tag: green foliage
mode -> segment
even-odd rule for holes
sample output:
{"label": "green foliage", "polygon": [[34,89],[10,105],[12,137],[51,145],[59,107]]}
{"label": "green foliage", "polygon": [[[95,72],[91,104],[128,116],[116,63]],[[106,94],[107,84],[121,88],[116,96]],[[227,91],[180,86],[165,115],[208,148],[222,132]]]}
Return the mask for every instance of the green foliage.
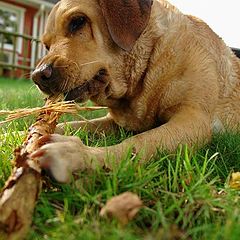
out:
{"label": "green foliage", "polygon": [[[215,135],[211,143],[197,152],[193,152],[185,146],[181,146],[175,154],[158,153],[145,164],[140,164],[138,156],[133,157],[127,152],[120,165],[115,165],[112,171],[108,171],[101,169],[91,172],[80,172],[77,180],[67,185],[59,185],[49,180],[40,197],[35,211],[32,229],[27,239],[85,239],[105,239],[109,240],[120,239],[128,240],[143,239],[215,239],[238,240],[240,235],[240,200],[239,191],[233,190],[228,187],[228,179],[231,172],[240,170],[240,133],[228,133]],[[126,191],[130,191],[139,195],[144,203],[145,207],[141,209],[136,219],[123,228],[114,220],[100,219],[99,212],[104,203],[111,197]],[[43,104],[42,97],[28,81],[14,81],[0,79],[0,109],[39,106]],[[4,183],[11,171],[11,161],[13,149],[21,143],[22,137],[14,132],[21,130],[26,130],[33,120],[29,118],[9,124],[0,130],[7,135],[1,140],[0,153],[0,188]],[[87,144],[91,146],[102,146],[115,144],[131,135],[121,130],[118,135],[98,136],[79,131],[72,133],[78,136]],[[101,116],[104,112],[85,114],[86,118],[92,118],[96,115]],[[80,119],[80,116],[68,117],[62,120]]]}

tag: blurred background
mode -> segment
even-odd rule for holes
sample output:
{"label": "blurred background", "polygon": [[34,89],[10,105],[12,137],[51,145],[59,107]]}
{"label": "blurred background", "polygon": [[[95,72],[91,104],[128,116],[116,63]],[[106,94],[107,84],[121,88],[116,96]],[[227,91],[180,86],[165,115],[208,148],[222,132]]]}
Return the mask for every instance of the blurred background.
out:
{"label": "blurred background", "polygon": [[39,59],[47,52],[40,43],[39,39],[43,32],[48,15],[54,5],[59,0],[0,0],[0,76],[15,78],[28,78],[38,59]]}
{"label": "blurred background", "polygon": [[240,48],[240,33],[239,29],[240,17],[240,0],[226,0],[228,1],[220,0],[169,0],[172,4],[179,8],[183,13],[193,15],[198,17],[205,21],[220,37],[222,37],[226,44],[231,47]]}

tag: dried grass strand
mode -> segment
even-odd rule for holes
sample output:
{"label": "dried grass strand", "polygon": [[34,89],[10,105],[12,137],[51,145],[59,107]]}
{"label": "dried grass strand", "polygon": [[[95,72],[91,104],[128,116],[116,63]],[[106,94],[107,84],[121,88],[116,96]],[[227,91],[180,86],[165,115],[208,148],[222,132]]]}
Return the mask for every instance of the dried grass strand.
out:
{"label": "dried grass strand", "polygon": [[7,115],[7,116],[4,121],[0,121],[0,125],[19,119],[29,116],[34,115],[36,115],[42,112],[53,112],[62,114],[66,113],[71,114],[76,114],[81,111],[94,111],[98,110],[107,109],[107,107],[102,107],[94,106],[90,107],[86,106],[80,106],[73,102],[65,101],[66,102],[61,102],[53,103],[46,105],[42,107],[30,108],[18,109],[11,111],[5,110],[1,110],[0,112],[0,116],[4,116]]}

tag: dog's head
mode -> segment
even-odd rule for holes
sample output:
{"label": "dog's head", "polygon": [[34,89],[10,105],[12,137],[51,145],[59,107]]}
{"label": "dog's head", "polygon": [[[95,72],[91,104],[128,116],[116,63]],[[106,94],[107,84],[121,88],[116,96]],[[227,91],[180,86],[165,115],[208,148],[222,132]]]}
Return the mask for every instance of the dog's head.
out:
{"label": "dog's head", "polygon": [[124,66],[124,55],[131,50],[133,46],[145,28],[148,22],[151,10],[152,0],[61,0],[53,9],[50,14],[47,23],[45,32],[42,38],[42,42],[48,50],[48,54],[40,61],[32,75],[33,80],[43,92],[50,95],[61,93],[65,94],[67,100],[73,100],[84,101],[88,99],[92,99],[100,104],[105,104],[110,99],[118,99],[124,96],[128,88],[128,83],[124,77],[122,66]]}

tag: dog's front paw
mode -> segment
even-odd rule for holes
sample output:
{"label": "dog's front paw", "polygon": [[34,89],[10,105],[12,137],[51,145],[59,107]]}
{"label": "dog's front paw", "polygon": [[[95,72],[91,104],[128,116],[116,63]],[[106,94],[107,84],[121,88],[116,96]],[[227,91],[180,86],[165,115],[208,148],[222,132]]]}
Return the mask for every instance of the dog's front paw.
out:
{"label": "dog's front paw", "polygon": [[59,182],[64,183],[69,182],[71,178],[71,172],[78,170],[83,170],[90,167],[88,163],[91,159],[88,159],[88,151],[89,147],[85,146],[78,137],[68,136],[64,136],[56,134],[48,135],[43,137],[39,139],[39,144],[42,145],[38,150],[31,154],[31,158],[37,159],[42,169],[47,170],[54,179]]}

